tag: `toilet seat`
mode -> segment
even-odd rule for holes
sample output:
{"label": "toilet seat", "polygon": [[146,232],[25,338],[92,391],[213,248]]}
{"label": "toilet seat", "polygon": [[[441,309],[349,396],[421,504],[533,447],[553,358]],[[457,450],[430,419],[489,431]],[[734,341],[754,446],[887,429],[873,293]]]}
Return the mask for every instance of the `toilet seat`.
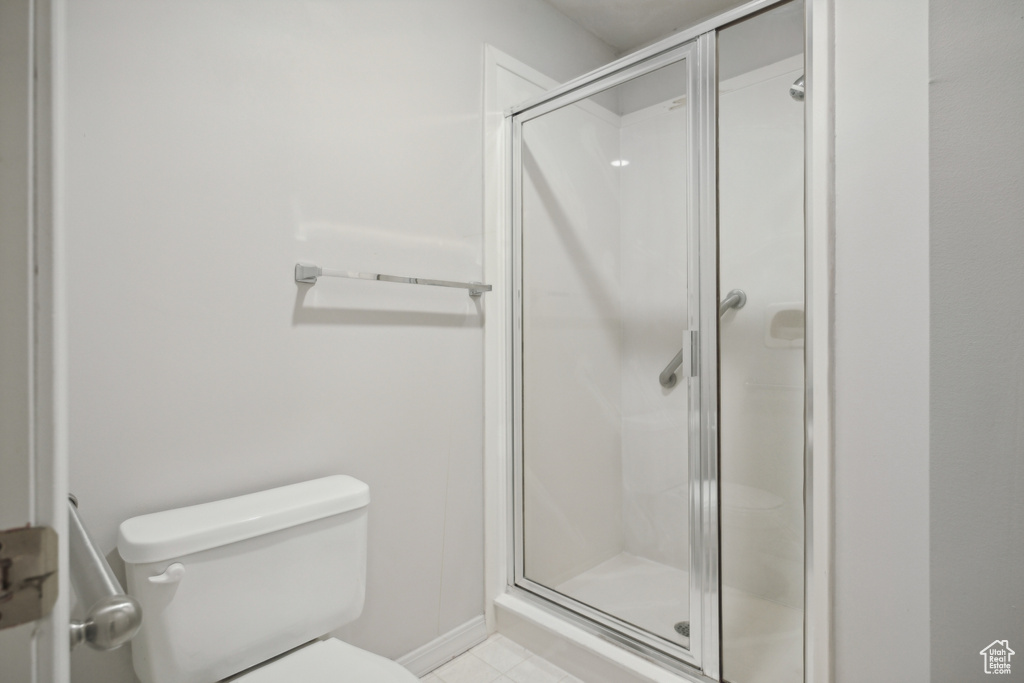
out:
{"label": "toilet seat", "polygon": [[410,683],[418,681],[417,677],[396,662],[358,648],[334,638],[316,642],[232,680],[232,683],[359,683],[371,681],[375,683]]}

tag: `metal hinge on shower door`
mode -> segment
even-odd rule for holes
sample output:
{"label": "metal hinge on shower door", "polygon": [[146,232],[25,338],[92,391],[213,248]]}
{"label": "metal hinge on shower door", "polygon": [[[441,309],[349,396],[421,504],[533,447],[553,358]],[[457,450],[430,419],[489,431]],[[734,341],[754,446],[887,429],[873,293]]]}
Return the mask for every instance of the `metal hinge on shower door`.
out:
{"label": "metal hinge on shower door", "polygon": [[11,529],[0,532],[0,629],[9,628],[40,619],[50,614],[57,598],[58,586],[57,572],[58,562],[58,535],[51,527],[37,526]]}

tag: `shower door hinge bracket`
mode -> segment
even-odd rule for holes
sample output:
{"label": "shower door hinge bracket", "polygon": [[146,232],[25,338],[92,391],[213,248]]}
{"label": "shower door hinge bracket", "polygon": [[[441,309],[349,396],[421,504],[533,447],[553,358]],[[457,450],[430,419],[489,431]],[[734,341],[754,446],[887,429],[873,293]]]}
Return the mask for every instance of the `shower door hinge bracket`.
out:
{"label": "shower door hinge bracket", "polygon": [[57,533],[51,528],[44,526],[29,526],[0,531],[0,629],[9,628],[40,619],[50,614],[57,597],[58,584],[57,575],[58,551]]}

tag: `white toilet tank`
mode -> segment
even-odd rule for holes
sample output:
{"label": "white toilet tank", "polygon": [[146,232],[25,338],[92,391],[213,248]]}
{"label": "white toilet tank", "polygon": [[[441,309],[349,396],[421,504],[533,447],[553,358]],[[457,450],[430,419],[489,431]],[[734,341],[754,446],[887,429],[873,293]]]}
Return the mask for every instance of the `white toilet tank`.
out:
{"label": "white toilet tank", "polygon": [[264,661],[354,620],[361,613],[365,596],[368,486],[352,477],[338,475],[219,501],[136,517],[121,523],[117,548],[126,563],[128,592],[142,604],[143,625],[132,643],[134,669],[143,683],[212,683]]}

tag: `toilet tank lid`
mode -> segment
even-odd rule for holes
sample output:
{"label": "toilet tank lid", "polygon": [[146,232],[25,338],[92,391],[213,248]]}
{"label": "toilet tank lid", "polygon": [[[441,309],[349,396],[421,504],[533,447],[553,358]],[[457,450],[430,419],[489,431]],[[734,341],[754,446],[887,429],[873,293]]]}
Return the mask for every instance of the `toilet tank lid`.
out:
{"label": "toilet tank lid", "polygon": [[369,490],[367,484],[346,475],[336,475],[227,499],[134,517],[119,526],[118,550],[125,562],[137,564],[162,561],[225,545],[364,507],[369,504]]}

